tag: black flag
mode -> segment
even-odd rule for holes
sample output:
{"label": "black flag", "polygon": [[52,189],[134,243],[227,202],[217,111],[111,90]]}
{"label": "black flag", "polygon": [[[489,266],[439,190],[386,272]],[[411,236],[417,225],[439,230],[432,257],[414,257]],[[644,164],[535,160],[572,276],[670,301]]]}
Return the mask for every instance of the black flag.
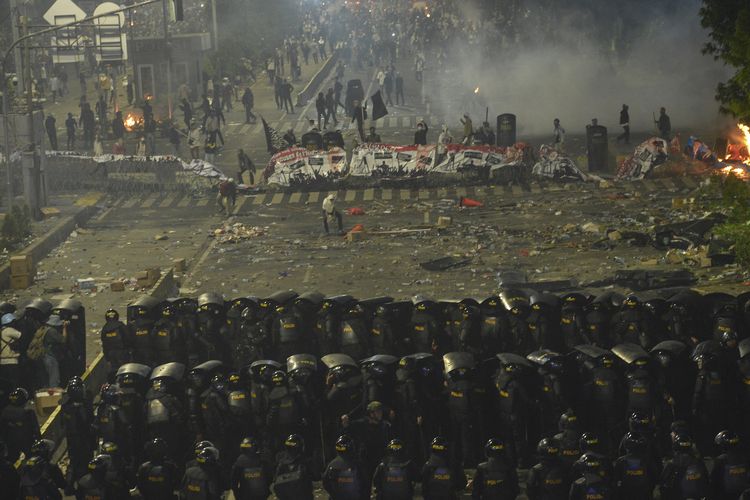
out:
{"label": "black flag", "polygon": [[381,92],[379,89],[376,93],[371,96],[372,104],[372,120],[375,121],[387,115],[388,111],[383,101]]}
{"label": "black flag", "polygon": [[280,150],[287,149],[288,145],[281,135],[276,129],[272,127],[262,118],[262,121],[267,145],[267,149],[269,153],[274,154]]}

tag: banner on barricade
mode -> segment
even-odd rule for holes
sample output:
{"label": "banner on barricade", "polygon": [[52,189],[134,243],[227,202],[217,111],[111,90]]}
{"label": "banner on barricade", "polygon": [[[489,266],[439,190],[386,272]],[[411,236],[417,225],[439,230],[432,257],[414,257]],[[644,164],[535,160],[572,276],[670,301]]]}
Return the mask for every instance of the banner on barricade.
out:
{"label": "banner on barricade", "polygon": [[271,158],[264,173],[264,177],[269,185],[277,185],[286,187],[294,185],[310,183],[317,180],[331,180],[343,176],[346,172],[346,151],[341,148],[332,148],[326,151],[317,150],[313,151],[298,147],[287,149],[276,154]]}

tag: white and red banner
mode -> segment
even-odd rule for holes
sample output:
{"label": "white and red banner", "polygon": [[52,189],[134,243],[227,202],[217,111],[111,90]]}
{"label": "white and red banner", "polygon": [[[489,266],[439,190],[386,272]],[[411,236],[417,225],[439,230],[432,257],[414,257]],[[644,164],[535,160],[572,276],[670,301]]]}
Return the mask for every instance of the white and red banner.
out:
{"label": "white and red banner", "polygon": [[294,147],[279,152],[272,156],[266,168],[264,175],[267,183],[283,186],[307,183],[317,180],[338,178],[345,173],[347,163],[345,150],[338,148],[333,148],[327,151],[308,150],[300,147]]}

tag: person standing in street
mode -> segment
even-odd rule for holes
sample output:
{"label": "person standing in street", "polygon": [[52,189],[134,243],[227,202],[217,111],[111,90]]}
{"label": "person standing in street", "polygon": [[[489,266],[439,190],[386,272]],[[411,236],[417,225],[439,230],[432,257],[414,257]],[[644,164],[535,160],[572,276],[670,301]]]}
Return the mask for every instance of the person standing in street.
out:
{"label": "person standing in street", "polygon": [[367,114],[366,107],[363,107],[361,101],[355,100],[353,103],[352,119],[351,121],[352,123],[356,121],[359,134],[361,141],[365,142],[364,126],[364,122],[367,118]]}
{"label": "person standing in street", "polygon": [[249,184],[251,185],[255,184],[255,178],[256,168],[249,156],[245,153],[243,149],[238,149],[238,164],[239,168],[238,177],[238,182],[243,183],[243,175],[246,171],[249,176]]}
{"label": "person standing in street", "polygon": [[242,96],[242,103],[245,110],[245,114],[246,124],[254,123],[257,121],[257,117],[251,112],[254,106],[254,95],[249,85],[245,90]]}
{"label": "person standing in street", "polygon": [[75,136],[77,125],[76,121],[72,114],[73,113],[68,113],[65,123],[67,135],[67,148],[70,152],[75,149]]}
{"label": "person standing in street", "polygon": [[393,105],[391,97],[393,91],[394,83],[394,78],[392,72],[388,71],[385,76],[384,83],[384,89],[386,96],[386,105]]}
{"label": "person standing in street", "polygon": [[395,80],[394,78],[395,85],[396,101],[396,105],[405,105],[403,82],[403,76],[397,71],[395,75]]}
{"label": "person standing in street", "polygon": [[423,146],[427,144],[427,137],[428,127],[424,120],[420,120],[417,124],[417,128],[415,132],[414,139],[414,144],[419,145],[423,145]]}
{"label": "person standing in street", "polygon": [[124,139],[125,131],[125,126],[123,121],[122,112],[117,110],[115,117],[112,121],[112,134],[115,141],[120,139]]}
{"label": "person standing in street", "polygon": [[343,235],[343,222],[341,214],[335,206],[336,194],[329,194],[324,200],[322,205],[324,232],[325,230],[326,235],[330,235],[330,231],[329,222],[336,222],[338,230],[338,234]]}
{"label": "person standing in street", "polygon": [[45,127],[48,137],[50,144],[50,150],[58,150],[58,144],[56,126],[56,119],[51,114],[46,117],[45,122]]}
{"label": "person standing in street", "polygon": [[628,106],[624,103],[620,112],[619,124],[623,129],[623,133],[617,137],[617,142],[623,141],[626,145],[630,145],[630,136],[629,115]]}
{"label": "person standing in street", "polygon": [[12,313],[5,313],[0,320],[0,357],[0,377],[8,383],[10,387],[17,387],[20,382],[19,362],[20,348],[19,341],[21,337],[21,332],[15,328],[16,316]]}
{"label": "person standing in street", "polygon": [[463,118],[459,120],[463,127],[463,137],[461,143],[465,145],[471,145],[472,140],[473,136],[473,126],[472,121],[468,113],[464,113]]}
{"label": "person standing in street", "polygon": [[334,95],[334,91],[333,88],[329,88],[327,93],[325,97],[325,103],[327,115],[329,120],[332,119],[335,126],[339,125],[336,115],[336,109],[337,107]]}
{"label": "person standing in street", "polygon": [[170,122],[168,132],[168,139],[173,149],[175,157],[180,157],[180,144],[181,142],[180,133],[173,122]]}
{"label": "person standing in street", "polygon": [[341,102],[341,94],[343,90],[343,86],[341,82],[339,77],[337,76],[334,83],[334,96],[337,107],[340,107],[346,110],[346,108]]}
{"label": "person standing in street", "polygon": [[201,141],[202,137],[201,128],[197,126],[197,123],[193,122],[190,129],[188,136],[188,143],[190,149],[191,159],[199,159],[200,155],[200,151]]}
{"label": "person standing in street", "polygon": [[319,92],[318,96],[315,102],[316,109],[317,113],[317,119],[318,129],[320,130],[328,126],[328,116],[325,97],[322,92]]}
{"label": "person standing in street", "polygon": [[558,118],[555,118],[553,122],[554,128],[553,132],[554,140],[554,147],[556,151],[561,152],[564,146],[565,138],[566,133],[564,128],[562,127]]}
{"label": "person standing in street", "polygon": [[283,104],[286,112],[291,114],[295,113],[292,98],[294,88],[287,78],[282,85],[282,94]]}
{"label": "person standing in street", "polygon": [[656,120],[656,124],[661,138],[665,140],[665,141],[669,141],[671,137],[671,122],[670,117],[666,114],[666,110],[663,106],[660,109],[660,114],[658,120]]}

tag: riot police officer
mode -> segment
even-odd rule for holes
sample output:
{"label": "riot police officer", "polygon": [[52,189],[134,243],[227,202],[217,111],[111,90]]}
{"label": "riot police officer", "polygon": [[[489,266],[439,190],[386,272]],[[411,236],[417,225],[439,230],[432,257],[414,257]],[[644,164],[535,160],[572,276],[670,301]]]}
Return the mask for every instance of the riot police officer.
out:
{"label": "riot police officer", "polygon": [[412,303],[408,301],[398,301],[380,304],[376,307],[370,330],[370,343],[373,354],[389,354],[401,356],[409,354],[405,340],[408,334]]}
{"label": "riot police officer", "polygon": [[66,438],[68,445],[68,455],[71,463],[68,469],[68,482],[72,483],[85,474],[88,461],[95,447],[95,441],[91,431],[91,426],[93,422],[93,410],[86,396],[84,383],[79,377],[75,376],[69,380],[60,402],[61,411]]}
{"label": "riot police officer", "polygon": [[529,316],[531,312],[531,306],[529,297],[523,290],[506,290],[501,293],[501,300],[508,313],[508,328],[505,348],[510,352],[525,355],[533,351],[534,349],[528,321]]}
{"label": "riot police officer", "polygon": [[560,323],[560,327],[562,334],[565,347],[568,352],[578,345],[591,343],[587,326],[585,308],[588,303],[587,297],[579,293],[570,293],[562,296],[562,303]]}
{"label": "riot police officer", "polygon": [[232,467],[230,475],[230,487],[236,500],[266,500],[270,495],[270,486],[272,482],[272,474],[267,464],[261,461],[260,454],[256,440],[252,437],[244,437],[239,446],[241,452]]}
{"label": "riot police officer", "polygon": [[569,497],[570,500],[583,500],[589,498],[614,499],[614,489],[606,473],[600,457],[592,453],[584,453],[580,460],[583,466],[583,476],[575,480],[571,486]]}
{"label": "riot police officer", "polygon": [[17,497],[20,484],[20,477],[13,463],[8,460],[8,452],[7,445],[2,441],[0,441],[0,491],[5,491],[9,498],[13,499]]}
{"label": "riot police officer", "polygon": [[88,462],[88,473],[81,477],[78,483],[77,497],[81,498],[95,500],[103,500],[111,498],[120,498],[119,495],[108,486],[106,481],[107,463],[104,455],[99,455]]}
{"label": "riot police officer", "polygon": [[530,298],[531,313],[529,315],[527,320],[529,332],[532,339],[532,345],[537,349],[561,350],[563,347],[562,337],[559,326],[560,324],[560,311],[559,300],[555,295],[535,293]]}
{"label": "riot police officer", "polygon": [[625,299],[620,310],[612,317],[613,332],[616,342],[620,344],[627,343],[638,345],[645,349],[651,349],[654,345],[660,341],[655,330],[649,311],[645,308],[640,300],[637,296],[630,294]]}
{"label": "riot police officer", "polygon": [[694,454],[692,441],[686,434],[676,436],[673,446],[674,455],[665,465],[660,482],[660,490],[661,498],[668,500],[676,500],[692,498],[708,498],[711,492],[708,473],[702,458]]}
{"label": "riot police officer", "polygon": [[480,333],[482,341],[482,346],[481,359],[487,359],[501,352],[508,350],[504,342],[507,337],[508,327],[507,312],[504,307],[500,298],[492,295],[480,303],[481,324]]}
{"label": "riot police officer", "polygon": [[419,474],[413,462],[409,460],[404,443],[398,439],[393,439],[387,444],[385,457],[376,468],[373,477],[373,486],[376,500],[412,500],[414,493],[414,483],[419,481]]}
{"label": "riot police officer", "polygon": [[[243,378],[239,373],[233,372],[227,376],[227,403],[228,407],[227,422],[227,435],[231,441],[237,436],[248,436],[255,431],[253,424],[253,418],[250,393],[246,388]],[[230,449],[226,451],[228,462],[234,461],[240,451],[238,447],[239,443],[230,442]]]}
{"label": "riot police officer", "polygon": [[11,392],[8,399],[9,404],[0,413],[0,440],[6,443],[8,451],[8,458],[11,462],[15,462],[22,452],[28,457],[32,444],[41,437],[36,415],[29,402],[28,392],[24,389],[19,387]]}
{"label": "riot police officer", "polygon": [[188,425],[189,429],[196,439],[202,439],[206,429],[203,419],[203,411],[201,407],[203,396],[208,391],[213,375],[223,370],[224,366],[222,362],[214,359],[206,361],[192,368],[188,374],[187,405]]}
{"label": "riot police officer", "polygon": [[128,305],[127,311],[128,327],[130,331],[130,345],[132,349],[132,361],[141,364],[149,366],[154,366],[154,362],[151,337],[152,329],[155,319],[154,317],[159,301],[151,296],[145,295]]}
{"label": "riot police officer", "polygon": [[196,458],[196,464],[186,469],[182,480],[182,484],[180,489],[182,498],[186,500],[220,500],[223,492],[223,487],[218,466],[218,458],[219,452],[215,448],[207,447],[199,452]]}
{"label": "riot police officer", "polygon": [[250,381],[250,395],[251,409],[253,417],[254,427],[261,436],[266,430],[266,420],[269,404],[269,395],[272,388],[272,383],[271,378],[274,372],[280,369],[281,365],[277,362],[272,360],[259,360],[252,363],[249,370],[251,378]]}
{"label": "riot police officer", "polygon": [[476,442],[477,438],[476,409],[473,390],[474,386],[473,372],[475,365],[473,357],[470,353],[462,352],[454,352],[443,355],[445,383],[448,400],[448,412],[450,424],[451,438],[454,448],[454,457],[457,463],[462,463],[466,467],[472,467],[476,462]]}
{"label": "riot police officer", "polygon": [[420,383],[419,378],[421,374],[419,369],[420,359],[431,358],[431,354],[423,353],[419,355],[412,355],[404,357],[399,361],[399,366],[396,371],[396,384],[394,405],[396,417],[395,428],[396,435],[402,436],[408,455],[424,461],[422,454],[426,444],[420,439],[423,435],[422,425],[428,412],[424,395],[420,389]]}
{"label": "riot police officer", "polygon": [[309,410],[311,416],[315,414],[319,411],[320,400],[322,396],[322,382],[317,359],[312,355],[303,353],[290,356],[287,360],[286,370],[288,375],[288,381],[290,390],[298,395],[301,399],[304,407]]}
{"label": "riot police officer", "polygon": [[231,446],[229,441],[230,437],[227,433],[227,426],[229,411],[225,376],[220,373],[215,373],[212,378],[208,388],[202,393],[200,398],[201,418],[204,425],[204,437],[213,442],[222,453],[222,457],[227,455],[227,451]]}
{"label": "riot police officer", "polygon": [[370,479],[366,474],[364,465],[358,459],[352,438],[347,435],[342,435],[336,440],[335,448],[337,456],[328,464],[322,476],[323,487],[333,500],[365,500],[370,498]]}
{"label": "riot police officer", "polygon": [[396,377],[396,367],[398,360],[396,357],[385,354],[381,354],[364,359],[360,362],[363,376],[364,396],[364,406],[373,401],[378,401],[384,404],[387,411],[393,408]]}
{"label": "riot police officer", "polygon": [[526,484],[527,484],[526,492],[529,500],[567,500],[569,489],[569,469],[563,465],[559,458],[559,449],[552,438],[543,438],[538,444],[536,450],[540,461],[531,468]]}
{"label": "riot police officer", "polygon": [[523,370],[532,366],[525,358],[512,353],[502,353],[497,355],[500,362],[500,367],[495,377],[496,398],[497,410],[500,424],[505,432],[505,441],[510,444],[510,454],[519,467],[526,469],[529,465],[529,453],[526,436],[530,428],[529,426],[531,414],[530,410],[533,406],[533,398],[524,381]]}
{"label": "riot police officer", "polygon": [[638,498],[649,499],[653,498],[653,492],[659,480],[659,468],[657,464],[649,454],[647,442],[644,437],[628,432],[623,439],[623,446],[625,450],[625,454],[617,459],[614,464],[614,471],[613,480],[620,498]]}
{"label": "riot police officer", "polygon": [[443,354],[448,346],[448,340],[444,331],[442,317],[437,303],[425,297],[417,295],[412,299],[413,305],[413,309],[410,324],[409,340],[411,352],[425,352],[430,353]]}
{"label": "riot police officer", "polygon": [[466,475],[458,462],[451,460],[448,442],[445,438],[438,436],[433,439],[430,448],[430,454],[421,471],[422,494],[425,500],[438,500],[442,499],[453,500],[457,499],[459,493],[466,488],[467,482]]}
{"label": "riot police officer", "polygon": [[342,313],[341,327],[335,340],[337,351],[348,355],[355,359],[362,359],[368,356],[371,351],[370,344],[370,333],[369,320],[364,306],[358,302],[350,304],[348,308]]}
{"label": "riot police officer", "polygon": [[592,301],[584,307],[584,321],[587,328],[587,336],[592,344],[605,349],[609,349],[615,343],[612,338],[612,329],[610,323],[612,316],[622,304],[623,296],[615,292],[607,292],[598,296]]}
{"label": "riot police officer", "polygon": [[298,435],[289,435],[284,443],[284,450],[278,457],[273,487],[273,491],[279,500],[313,500],[313,474],[309,463],[304,455],[304,439]]}
{"label": "riot police officer", "polygon": [[161,308],[161,316],[156,322],[153,327],[151,336],[154,353],[154,361],[157,366],[171,362],[187,363],[187,340],[181,330],[177,325],[176,313],[175,308],[171,302],[165,302]]}
{"label": "riot police officer", "polygon": [[315,292],[297,297],[294,301],[278,304],[275,309],[275,316],[272,333],[272,342],[275,360],[283,362],[290,356],[300,353],[311,352],[314,347],[314,338],[311,334],[315,315],[318,306],[323,299],[321,294]]}
{"label": "riot police officer", "polygon": [[352,358],[344,354],[335,353],[324,356],[321,360],[328,368],[325,385],[325,398],[327,402],[324,407],[328,417],[328,424],[336,427],[341,416],[352,413],[361,406],[362,398],[362,377],[359,368]]}
{"label": "riot police officer", "polygon": [[552,433],[557,426],[560,414],[572,406],[572,402],[569,396],[570,390],[569,378],[565,364],[565,358],[556,352],[547,350],[541,350],[530,353],[527,357],[528,360],[535,364],[537,373],[541,383],[541,389],[538,394],[540,404],[539,408],[540,412],[536,416],[540,429],[544,433]]}
{"label": "riot police officer", "polygon": [[717,500],[728,500],[738,498],[741,493],[750,487],[750,466],[747,455],[740,448],[740,437],[733,431],[725,430],[716,435],[715,443],[721,453],[715,458],[711,476],[711,484],[713,492],[713,498]]}
{"label": "riot police officer", "polygon": [[668,335],[670,339],[680,341],[693,348],[708,337],[705,332],[710,330],[706,320],[707,316],[704,312],[702,297],[699,293],[691,290],[686,290],[676,294],[667,300],[668,307],[665,317]]}
{"label": "riot police officer", "polygon": [[660,425],[664,428],[668,428],[670,420],[688,418],[690,411],[695,366],[689,360],[688,348],[684,343],[673,340],[666,340],[653,347],[650,353],[655,362],[653,365],[655,370],[658,392],[669,411],[661,416],[670,417],[667,422],[661,420]]}
{"label": "riot police officer", "polygon": [[[738,348],[739,354],[738,367],[739,387],[739,410],[740,422],[748,421],[750,418],[750,338],[741,341]],[[746,440],[750,438],[750,430],[744,426],[741,430],[742,436]]]}
{"label": "riot police officer", "polygon": [[345,432],[349,433],[356,441],[359,451],[358,455],[362,462],[363,472],[367,478],[371,478],[374,470],[383,457],[387,444],[392,436],[391,423],[384,419],[384,409],[382,403],[374,401],[367,404],[365,417],[349,421],[348,415],[342,416],[342,426]]}
{"label": "riot police officer", "polygon": [[230,347],[222,329],[225,324],[225,302],[220,294],[209,292],[201,295],[198,299],[198,320],[196,337],[197,347],[199,352],[198,359],[207,360],[219,360],[226,364],[230,359]]}
{"label": "riot police officer", "polygon": [[291,391],[288,385],[287,374],[281,370],[277,370],[271,376],[272,386],[268,396],[268,409],[266,427],[270,434],[270,442],[273,455],[280,451],[285,437],[291,434],[305,434],[305,417],[308,413],[308,409],[304,407],[299,394]]}
{"label": "riot police officer", "polygon": [[125,456],[131,457],[133,452],[133,443],[134,435],[132,426],[120,404],[121,393],[120,388],[113,384],[105,384],[100,391],[100,402],[95,409],[94,414],[94,420],[92,428],[98,438],[104,442],[112,442],[117,444]]}
{"label": "riot police officer", "polygon": [[62,498],[60,491],[63,487],[57,484],[46,472],[46,461],[42,458],[38,456],[32,456],[24,461],[19,471],[20,478],[19,493],[18,498],[25,499],[30,498],[34,498],[54,500],[61,500]]}
{"label": "riot police officer", "polygon": [[[579,345],[574,348],[585,356],[583,363],[582,386],[579,392],[579,408],[587,409],[587,427],[596,431],[599,436],[607,436],[609,442],[611,434],[621,422],[623,393],[622,382],[614,366],[614,357],[612,353],[591,345]],[[609,443],[609,448],[613,447],[614,443]]]}
{"label": "riot police officer", "polygon": [[485,454],[487,461],[480,463],[477,468],[476,474],[473,480],[472,498],[478,500],[514,500],[520,491],[515,467],[509,463],[503,441],[492,437],[485,445]]}
{"label": "riot police officer", "polygon": [[626,407],[627,412],[640,411],[650,414],[661,409],[656,383],[650,365],[650,359],[647,352],[637,344],[618,344],[612,348],[612,352],[616,354],[626,365],[625,371]]}
{"label": "riot police officer", "polygon": [[175,499],[174,492],[179,483],[179,479],[176,465],[167,458],[168,452],[167,442],[160,438],[154,438],[145,446],[145,454],[149,459],[138,467],[136,478],[136,483],[139,491],[144,500]]}
{"label": "riot police officer", "polygon": [[145,396],[148,386],[148,377],[152,370],[149,366],[136,363],[126,363],[117,370],[115,377],[116,383],[120,390],[120,405],[132,427],[134,435],[133,439],[134,449],[139,461],[145,438],[145,414],[144,410]]}
{"label": "riot police officer", "polygon": [[126,325],[119,320],[119,314],[115,309],[111,308],[105,312],[105,323],[101,330],[100,336],[103,355],[109,366],[108,372],[112,373],[124,364],[130,361],[129,337]]}
{"label": "riot police officer", "polygon": [[579,423],[577,415],[570,409],[560,415],[558,425],[559,433],[553,436],[553,443],[558,451],[558,461],[569,470],[581,455],[579,445],[581,435]]}
{"label": "riot police officer", "polygon": [[316,314],[315,326],[316,342],[316,348],[314,352],[322,356],[337,352],[337,339],[340,334],[342,318],[344,314],[351,304],[355,304],[356,300],[347,294],[325,298]]}
{"label": "riot police officer", "polygon": [[713,442],[716,434],[727,427],[729,414],[734,409],[729,405],[733,395],[730,382],[727,378],[724,368],[720,365],[718,353],[719,347],[715,341],[706,341],[697,345],[692,355],[698,369],[693,396],[692,419],[697,445],[702,454],[713,455]]}
{"label": "riot police officer", "polygon": [[[146,395],[145,411],[146,433],[147,437],[152,440],[152,445],[157,452],[163,444],[166,448],[167,455],[174,460],[181,458],[185,452],[184,439],[186,428],[186,413],[180,395],[179,385],[184,372],[184,365],[173,362],[155,368],[151,376],[151,387]],[[156,439],[161,440],[155,444]]]}

